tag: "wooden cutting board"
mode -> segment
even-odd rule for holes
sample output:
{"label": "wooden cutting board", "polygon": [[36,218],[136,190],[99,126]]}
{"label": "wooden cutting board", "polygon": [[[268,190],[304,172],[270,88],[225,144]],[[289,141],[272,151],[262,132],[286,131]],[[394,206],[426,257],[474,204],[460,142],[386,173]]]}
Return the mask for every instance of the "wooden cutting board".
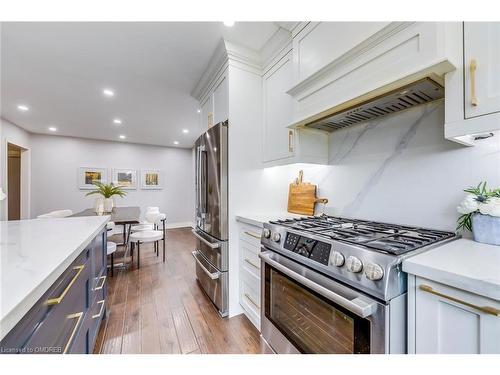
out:
{"label": "wooden cutting board", "polygon": [[290,184],[288,198],[288,212],[305,215],[314,215],[315,205],[317,203],[328,203],[328,199],[324,198],[317,198],[316,196],[317,186],[310,183],[303,182],[303,171],[301,170],[297,179]]}

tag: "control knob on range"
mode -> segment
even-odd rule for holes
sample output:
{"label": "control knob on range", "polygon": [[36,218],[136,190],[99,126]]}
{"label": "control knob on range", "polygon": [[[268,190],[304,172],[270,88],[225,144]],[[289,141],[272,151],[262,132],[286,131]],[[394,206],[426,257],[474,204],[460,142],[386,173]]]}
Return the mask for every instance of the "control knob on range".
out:
{"label": "control knob on range", "polygon": [[360,272],[363,268],[363,264],[360,259],[357,258],[353,256],[349,256],[346,262],[347,270],[353,273],[357,273]]}
{"label": "control knob on range", "polygon": [[380,265],[372,263],[368,263],[365,267],[364,272],[366,277],[370,280],[376,281],[382,279],[384,275],[384,273],[383,269]]}
{"label": "control knob on range", "polygon": [[340,267],[344,264],[345,260],[344,256],[339,252],[337,251],[333,251],[330,257],[330,264]]}
{"label": "control knob on range", "polygon": [[263,236],[266,238],[270,238],[271,232],[268,228],[264,228],[263,231]]}
{"label": "control knob on range", "polygon": [[281,235],[278,233],[276,232],[272,234],[272,240],[275,242],[279,242],[281,238]]}

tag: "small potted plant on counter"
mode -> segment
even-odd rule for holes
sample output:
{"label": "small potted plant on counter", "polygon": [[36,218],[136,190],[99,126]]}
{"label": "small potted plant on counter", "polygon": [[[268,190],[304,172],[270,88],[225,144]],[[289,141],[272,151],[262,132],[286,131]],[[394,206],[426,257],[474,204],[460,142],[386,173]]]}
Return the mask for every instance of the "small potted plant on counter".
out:
{"label": "small potted plant on counter", "polygon": [[496,245],[500,245],[500,188],[489,190],[486,187],[486,182],[481,182],[477,187],[473,187],[463,190],[468,194],[461,204],[457,207],[457,211],[461,214],[457,221],[458,221],[457,229],[460,230],[466,229],[472,232],[474,240],[478,242]]}
{"label": "small potted plant on counter", "polygon": [[111,212],[114,206],[113,196],[117,195],[123,198],[126,194],[120,186],[116,186],[112,183],[106,184],[99,182],[92,182],[97,188],[87,193],[86,196],[94,195],[95,194],[102,195],[102,197],[96,202],[95,207],[96,212],[102,212],[107,213]]}

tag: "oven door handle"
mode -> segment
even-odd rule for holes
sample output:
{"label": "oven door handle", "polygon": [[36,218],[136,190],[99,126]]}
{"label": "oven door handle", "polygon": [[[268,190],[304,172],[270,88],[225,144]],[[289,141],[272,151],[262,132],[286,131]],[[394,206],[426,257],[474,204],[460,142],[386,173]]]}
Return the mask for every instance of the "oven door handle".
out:
{"label": "oven door handle", "polygon": [[271,258],[270,252],[262,252],[258,255],[264,262],[275,268],[296,281],[321,295],[354,313],[359,316],[364,318],[368,317],[374,313],[376,309],[376,302],[369,303],[358,298],[351,300],[340,295],[308,279]]}

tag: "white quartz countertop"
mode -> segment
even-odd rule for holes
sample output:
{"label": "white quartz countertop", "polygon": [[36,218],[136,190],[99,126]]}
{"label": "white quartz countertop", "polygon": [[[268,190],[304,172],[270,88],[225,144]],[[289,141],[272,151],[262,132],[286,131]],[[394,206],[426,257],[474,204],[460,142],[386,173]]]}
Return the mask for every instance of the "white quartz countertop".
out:
{"label": "white quartz countertop", "polygon": [[408,273],[425,278],[496,300],[500,301],[500,246],[483,244],[467,239],[460,239],[448,243],[431,250],[407,259],[403,263],[403,270]]}
{"label": "white quartz countertop", "polygon": [[0,340],[4,337],[22,318],[108,222],[110,216],[94,216],[92,217],[59,218],[13,221],[0,221]]}
{"label": "white quartz countertop", "polygon": [[306,215],[300,215],[287,212],[279,212],[275,213],[242,213],[235,216],[237,221],[260,227],[262,227],[263,223],[279,219],[307,217]]}

